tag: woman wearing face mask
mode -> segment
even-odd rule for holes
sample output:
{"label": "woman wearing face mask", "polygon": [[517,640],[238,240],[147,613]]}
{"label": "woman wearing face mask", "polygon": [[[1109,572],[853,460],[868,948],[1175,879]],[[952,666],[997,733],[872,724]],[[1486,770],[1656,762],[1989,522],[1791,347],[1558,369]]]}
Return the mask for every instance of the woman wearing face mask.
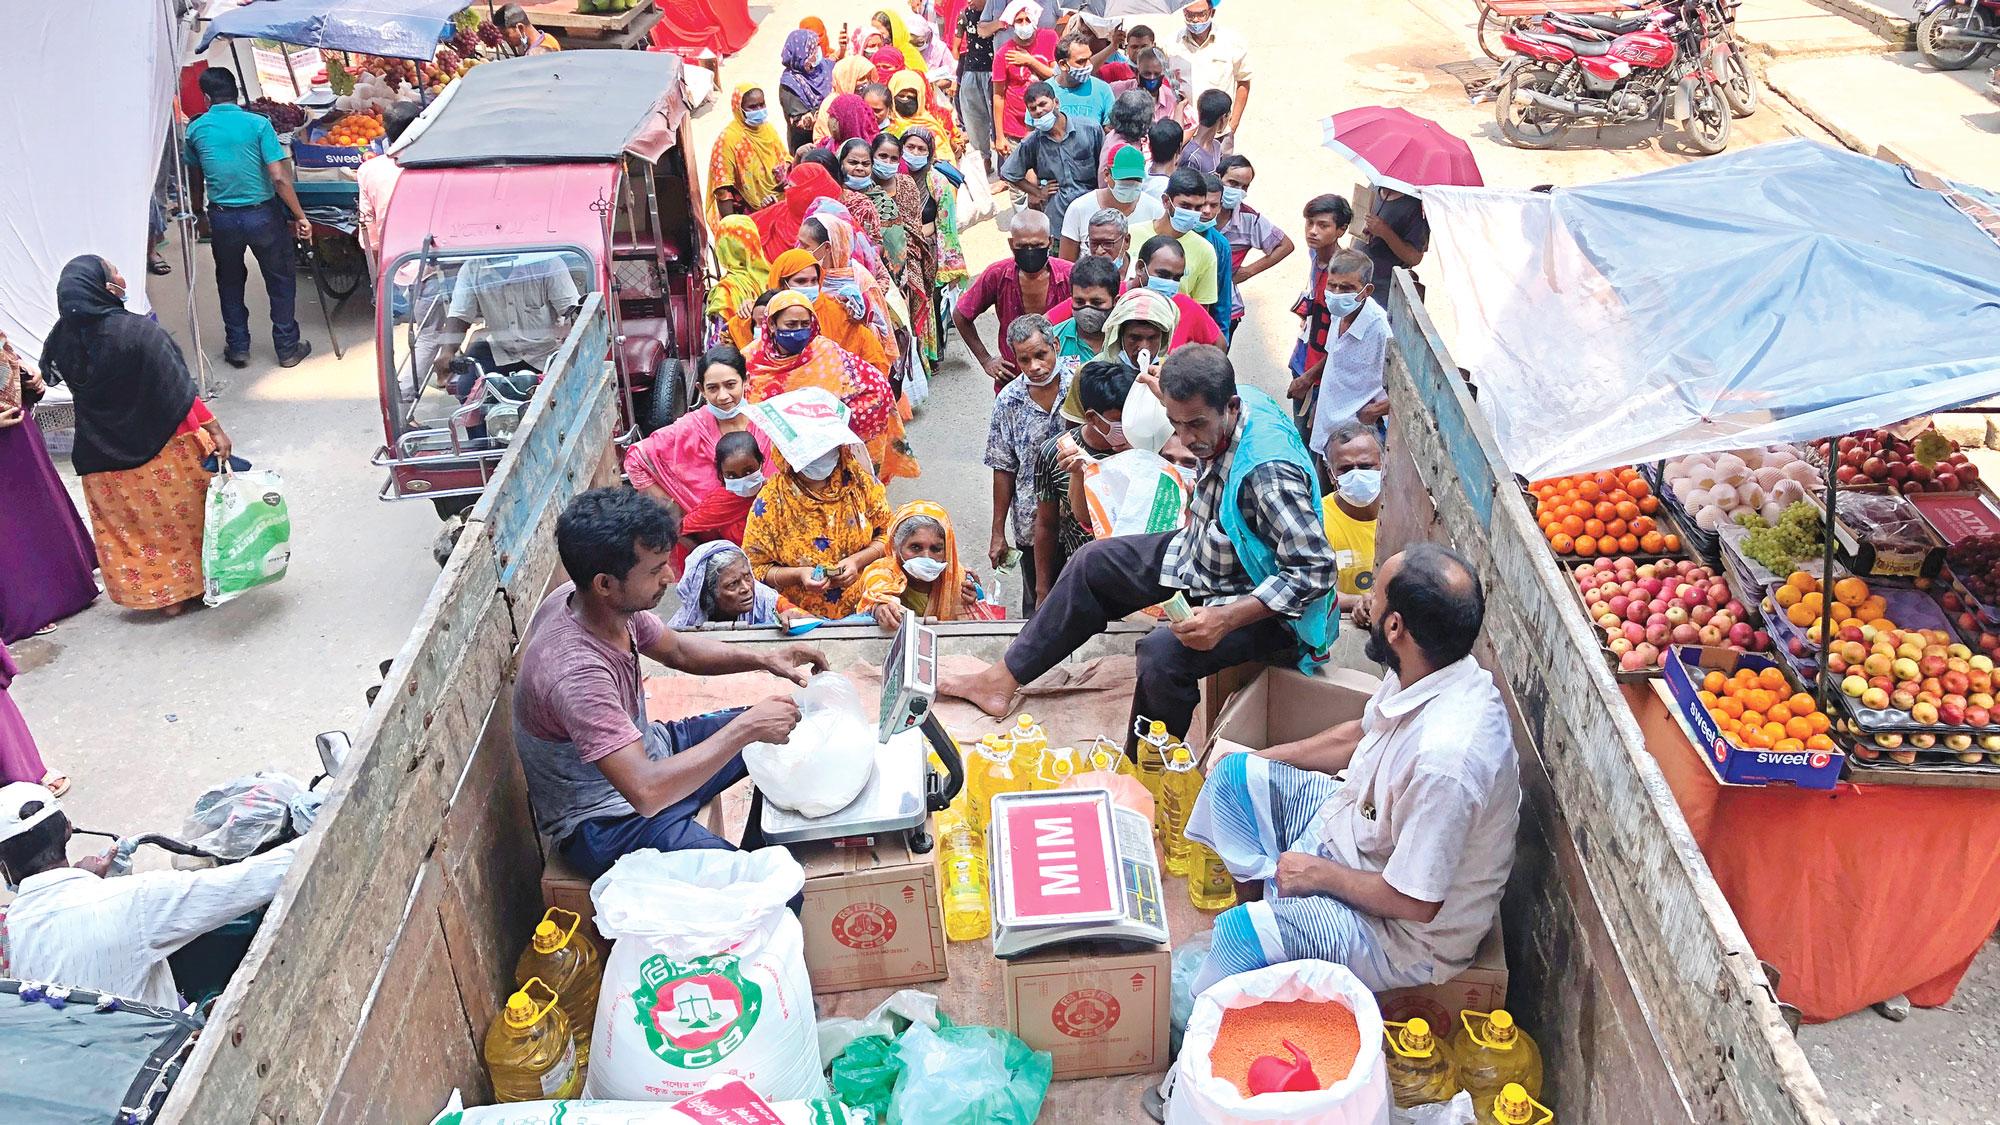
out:
{"label": "woman wearing face mask", "polygon": [[680,631],[710,625],[767,626],[786,625],[811,616],[796,608],[773,588],[755,579],[747,556],[737,544],[717,541],[703,544],[692,552],[675,590],[680,604],[668,622],[668,627]]}
{"label": "woman wearing face mask", "polygon": [[919,476],[919,467],[907,444],[902,420],[884,370],[864,362],[820,333],[812,304],[801,291],[785,290],[769,301],[769,328],[763,340],[747,357],[750,402],[758,402],[804,387],[819,387],[838,397],[850,408],[849,426],[866,445],[880,480]]}
{"label": "woman wearing face mask", "polygon": [[903,135],[903,165],[922,199],[916,241],[925,251],[918,256],[928,317],[918,323],[918,342],[928,367],[934,367],[943,353],[943,309],[945,293],[962,289],[969,279],[955,218],[956,188],[943,172],[936,170],[933,132],[926,127],[911,126]]}
{"label": "woman wearing face mask", "polygon": [[[798,293],[810,303],[819,336],[832,342],[870,366],[888,372],[890,362],[879,337],[866,325],[867,308],[857,286],[851,294],[838,292],[823,282],[822,268],[813,251],[795,248],[779,256],[769,273],[769,285],[774,290]],[[801,238],[807,238],[809,229],[825,233],[824,220],[807,219],[801,228]]]}
{"label": "woman wearing face mask", "polygon": [[[909,307],[910,323],[921,337],[928,328],[935,348],[935,330],[928,278],[935,270],[935,246],[922,235],[923,198],[913,178],[902,170],[901,141],[892,134],[882,133],[863,149],[851,142],[841,150],[847,190],[842,199],[882,248],[889,282],[898,285]],[[876,223],[871,230],[868,225],[871,212]],[[923,360],[928,371],[930,359],[927,354]]]}
{"label": "woman wearing face mask", "polygon": [[[824,144],[830,142],[837,144],[846,138],[836,138],[836,120],[833,114],[834,106],[844,97],[852,97],[859,103],[859,89],[862,84],[873,80],[874,66],[866,57],[850,56],[839,60],[833,67],[829,95],[820,108],[814,130],[814,141]],[[865,113],[866,107],[864,102],[861,107]]]}
{"label": "woman wearing face mask", "polygon": [[[928,69],[928,63],[920,50],[915,47],[911,34],[902,15],[895,11],[886,9],[875,13],[871,20],[871,26],[885,34],[887,46],[895,50],[900,58],[890,73],[906,68],[923,73]],[[887,82],[886,77],[879,80]]]}
{"label": "woman wearing face mask", "polygon": [[933,502],[920,500],[907,503],[897,510],[889,531],[889,551],[887,556],[869,565],[861,577],[861,610],[872,614],[884,629],[899,628],[904,607],[928,621],[948,621],[970,617],[980,597],[975,575],[960,566],[954,534],[946,510]]}
{"label": "woman wearing face mask", "polygon": [[883,488],[850,446],[836,446],[794,468],[779,451],[773,455],[780,471],[768,481],[751,507],[743,543],[755,577],[779,591],[807,613],[830,620],[859,612],[863,592],[859,577],[868,565],[885,556],[891,516]]}
{"label": "woman wearing face mask", "polygon": [[668,427],[657,430],[629,448],[623,462],[632,487],[667,504],[679,517],[696,506],[708,494],[726,484],[716,465],[718,443],[727,435],[743,433],[761,448],[768,448],[768,440],[751,423],[743,409],[747,401],[746,364],[743,355],[730,345],[721,345],[707,351],[699,360],[701,407],[687,412]]}
{"label": "woman wearing face mask", "polygon": [[126,280],[104,259],[87,254],[71,260],[62,270],[56,290],[59,319],[46,337],[40,365],[43,382],[70,386],[77,416],[72,462],[79,475],[95,538],[98,565],[107,596],[121,607],[178,615],[203,593],[202,547],[205,498],[211,474],[201,463],[212,453],[225,460],[231,453],[231,440],[198,395],[178,346],[157,322],[125,310]]}
{"label": "woman wearing face mask", "polygon": [[[927,151],[925,157],[954,162],[963,153],[965,145],[957,130],[948,108],[929,94],[929,88],[922,75],[907,69],[898,72],[889,83],[892,98],[890,132],[905,139],[911,128],[921,128],[929,132],[934,146],[941,138],[947,148],[941,155]],[[918,166],[908,166],[911,173],[919,171]]]}
{"label": "woman wearing face mask", "polygon": [[834,63],[826,59],[814,32],[802,28],[787,35],[782,49],[779,100],[787,125],[788,150],[793,151],[814,141],[814,128],[822,105],[832,94]]}
{"label": "woman wearing face mask", "polygon": [[785,139],[771,119],[763,89],[747,82],[738,86],[731,98],[732,120],[724,129],[713,150],[709,170],[710,187],[708,217],[711,230],[719,223],[721,216],[752,212],[777,202],[790,161]]}

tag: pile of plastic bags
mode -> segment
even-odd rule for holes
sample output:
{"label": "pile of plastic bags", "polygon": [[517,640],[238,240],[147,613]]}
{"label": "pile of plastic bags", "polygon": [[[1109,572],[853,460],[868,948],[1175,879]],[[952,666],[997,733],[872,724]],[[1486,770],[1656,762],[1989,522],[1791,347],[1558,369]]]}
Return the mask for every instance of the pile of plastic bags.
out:
{"label": "pile of plastic bags", "polygon": [[845,1107],[870,1110],[884,1125],[1029,1125],[1036,1120],[1054,1074],[1052,1055],[1033,1050],[1015,1036],[999,1028],[955,1025],[936,1011],[936,997],[906,989],[889,998],[865,1020],[821,1020],[821,1044],[823,1052],[845,1038],[829,1067],[834,1098]]}

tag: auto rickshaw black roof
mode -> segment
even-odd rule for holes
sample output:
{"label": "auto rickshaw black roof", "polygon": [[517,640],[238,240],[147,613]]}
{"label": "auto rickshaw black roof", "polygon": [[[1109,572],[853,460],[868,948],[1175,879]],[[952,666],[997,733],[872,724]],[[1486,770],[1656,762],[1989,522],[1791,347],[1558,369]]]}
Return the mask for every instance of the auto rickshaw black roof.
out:
{"label": "auto rickshaw black roof", "polygon": [[420,124],[421,132],[394,153],[398,164],[407,169],[515,164],[612,162],[629,153],[652,162],[673,146],[688,110],[680,60],[670,53],[594,50],[553,53],[499,61],[475,67],[453,84]]}

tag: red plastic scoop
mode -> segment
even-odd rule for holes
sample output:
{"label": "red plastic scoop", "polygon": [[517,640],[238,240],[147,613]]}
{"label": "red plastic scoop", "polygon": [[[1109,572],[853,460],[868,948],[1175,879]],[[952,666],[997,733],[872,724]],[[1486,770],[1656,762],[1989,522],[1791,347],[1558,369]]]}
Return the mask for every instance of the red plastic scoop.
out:
{"label": "red plastic scoop", "polygon": [[1315,1091],[1325,1088],[1312,1068],[1310,1058],[1290,1040],[1281,1040],[1282,1046],[1294,1057],[1289,1062],[1270,1055],[1260,1056],[1251,1063],[1247,1076],[1247,1083],[1253,1096],[1265,1093]]}

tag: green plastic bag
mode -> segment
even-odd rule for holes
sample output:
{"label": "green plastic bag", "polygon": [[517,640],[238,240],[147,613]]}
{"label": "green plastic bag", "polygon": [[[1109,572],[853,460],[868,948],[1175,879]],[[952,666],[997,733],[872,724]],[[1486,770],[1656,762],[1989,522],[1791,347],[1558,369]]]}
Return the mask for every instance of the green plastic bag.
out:
{"label": "green plastic bag", "polygon": [[877,1121],[887,1121],[889,1108],[897,1081],[904,1068],[896,1052],[895,1040],[879,1035],[871,1035],[856,1039],[835,1058],[830,1068],[830,1076],[834,1097],[846,1107],[870,1109]]}
{"label": "green plastic bag", "polygon": [[907,1029],[895,1042],[895,1051],[902,1068],[889,1109],[887,1125],[1033,1125],[1054,1075],[1052,1054],[1032,1050],[1018,1038],[1001,1029],[979,1026],[946,1026],[935,1031],[920,1024]]}
{"label": "green plastic bag", "polygon": [[290,521],[281,475],[269,469],[219,473],[212,477],[205,505],[203,543],[204,604],[218,606],[255,587],[277,581],[285,574],[289,560]]}

